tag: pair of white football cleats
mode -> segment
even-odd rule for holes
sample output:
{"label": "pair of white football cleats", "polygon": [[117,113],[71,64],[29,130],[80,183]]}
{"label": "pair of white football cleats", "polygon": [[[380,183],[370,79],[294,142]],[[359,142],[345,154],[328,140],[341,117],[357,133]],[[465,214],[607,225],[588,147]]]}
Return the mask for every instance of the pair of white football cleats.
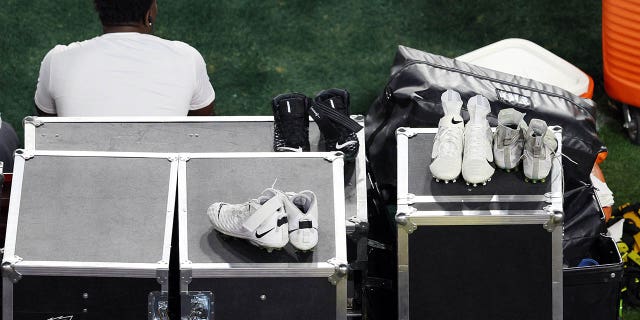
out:
{"label": "pair of white football cleats", "polygon": [[215,230],[227,236],[245,239],[257,246],[264,248],[269,252],[283,248],[290,242],[298,251],[310,251],[318,244],[318,212],[316,195],[311,191],[306,190],[297,193],[285,192],[271,188],[266,188],[258,198],[241,204],[231,204],[223,202],[215,202],[207,209],[207,214]]}
{"label": "pair of white football cleats", "polygon": [[557,147],[557,141],[543,120],[534,119],[527,125],[523,119],[525,115],[513,109],[500,110],[498,117],[498,126],[494,135],[486,117],[491,111],[489,101],[482,95],[473,96],[466,102],[470,120],[465,124],[461,115],[462,100],[458,92],[451,90],[446,90],[441,97],[444,115],[440,120],[431,155],[430,170],[436,181],[455,182],[461,174],[468,185],[486,184],[495,172],[494,166],[507,170],[517,169],[522,159],[525,177],[533,182],[544,180],[550,172],[553,155]]}

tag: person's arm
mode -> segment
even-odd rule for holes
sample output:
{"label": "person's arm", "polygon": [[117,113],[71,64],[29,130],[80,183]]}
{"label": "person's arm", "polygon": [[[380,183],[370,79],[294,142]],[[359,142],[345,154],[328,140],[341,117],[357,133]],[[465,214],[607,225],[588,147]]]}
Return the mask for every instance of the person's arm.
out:
{"label": "person's arm", "polygon": [[55,100],[51,92],[50,85],[51,60],[54,53],[62,47],[57,46],[46,54],[41,63],[38,80],[34,97],[36,113],[39,116],[57,116],[57,110]]}
{"label": "person's arm", "polygon": [[213,116],[215,112],[214,111],[215,91],[210,82],[208,75],[205,61],[199,52],[190,46],[192,56],[194,60],[195,82],[190,104],[190,109],[187,115],[190,116]]}
{"label": "person's arm", "polygon": [[211,102],[209,105],[200,109],[193,110],[189,110],[188,115],[189,116],[214,116],[215,114],[214,106],[215,102]]}

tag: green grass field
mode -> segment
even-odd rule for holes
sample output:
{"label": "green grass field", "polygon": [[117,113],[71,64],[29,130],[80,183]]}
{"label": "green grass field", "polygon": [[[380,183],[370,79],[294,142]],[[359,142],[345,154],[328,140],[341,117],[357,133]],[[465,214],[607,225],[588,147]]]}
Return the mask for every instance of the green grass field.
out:
{"label": "green grass field", "polygon": [[[352,93],[352,106],[354,113],[365,113],[386,82],[397,45],[401,44],[445,56],[454,57],[499,40],[513,37],[524,38],[535,42],[577,66],[594,78],[596,85],[594,99],[600,103],[600,134],[609,149],[609,158],[602,166],[610,188],[614,191],[617,203],[639,200],[640,183],[635,182],[640,172],[638,147],[630,145],[621,129],[617,114],[607,106],[602,84],[600,1],[565,0],[459,1],[393,1],[389,0],[325,1],[275,0],[252,1],[159,0],[159,14],[156,20],[156,34],[164,38],[185,41],[199,50],[207,61],[209,74],[217,94],[217,115],[270,115],[270,97],[280,93],[296,91],[311,95],[325,88],[344,87]],[[0,0],[0,113],[22,134],[22,118],[34,113],[33,95],[41,59],[53,46],[93,37],[101,33],[99,21],[92,8],[92,1],[65,0],[51,1]],[[640,319],[632,313],[625,319]]]}

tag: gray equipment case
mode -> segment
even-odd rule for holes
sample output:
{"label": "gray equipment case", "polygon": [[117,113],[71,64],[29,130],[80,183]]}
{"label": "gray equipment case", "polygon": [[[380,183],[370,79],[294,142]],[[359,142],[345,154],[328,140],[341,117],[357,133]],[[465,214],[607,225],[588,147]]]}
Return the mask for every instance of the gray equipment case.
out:
{"label": "gray equipment case", "polygon": [[3,320],[83,319],[147,319],[147,300],[152,291],[167,291],[170,248],[177,184],[178,159],[166,154],[85,152],[17,150],[3,263]]}
{"label": "gray equipment case", "polygon": [[[287,260],[267,261],[248,259],[244,262],[251,264],[268,263],[265,274],[288,274],[287,268],[292,267],[293,273],[284,279],[266,276],[261,282],[273,282],[265,286],[272,289],[278,286],[285,289],[296,281],[307,284],[310,280],[332,294],[327,295],[336,306],[330,308],[324,303],[318,303],[324,307],[320,317],[332,309],[332,317],[344,318],[346,313],[347,296],[357,295],[358,285],[351,277],[348,284],[349,294],[342,291],[346,281],[339,281],[335,288],[327,280],[337,269],[342,270],[347,260],[350,264],[349,272],[364,272],[359,268],[366,264],[366,242],[367,218],[366,179],[364,149],[364,129],[357,134],[361,146],[356,161],[345,163],[339,159],[341,176],[323,166],[309,168],[302,164],[310,172],[306,173],[296,166],[272,168],[256,162],[253,166],[234,172],[248,180],[232,182],[236,177],[224,173],[224,169],[234,167],[264,156],[262,161],[287,164],[285,160],[274,160],[288,157],[282,153],[272,153],[273,143],[273,117],[256,116],[244,117],[151,117],[49,118],[29,117],[25,118],[25,149],[30,150],[81,150],[127,152],[144,152],[189,153],[189,161],[183,161],[185,168],[192,168],[190,172],[198,170],[198,163],[209,162],[223,165],[215,170],[220,177],[202,176],[197,175],[186,180],[191,186],[186,194],[192,196],[196,190],[203,190],[204,186],[212,187],[217,183],[219,188],[235,191],[232,198],[219,199],[219,201],[242,203],[257,196],[264,189],[274,183],[273,179],[251,189],[255,182],[251,177],[243,177],[244,173],[265,174],[280,172],[286,175],[294,175],[300,184],[309,185],[305,182],[324,181],[329,178],[343,186],[340,191],[332,186],[323,186],[322,192],[337,192],[341,194],[343,209],[333,212],[334,217],[342,217],[344,222],[331,222],[337,226],[342,226],[343,230],[326,237],[335,237],[335,249],[321,248],[317,249],[310,262],[296,263]],[[239,288],[250,289],[257,279],[249,275],[256,270],[255,277],[262,277],[265,273],[259,267],[241,272],[239,277],[219,276],[220,272],[239,272],[237,268],[213,269],[219,284],[233,282]],[[300,157],[307,163],[315,162],[324,149],[320,133],[314,122],[310,121],[310,132],[311,152]],[[230,301],[223,295],[219,298],[213,293],[214,311],[238,310],[237,305],[223,306],[224,301]],[[266,310],[274,310],[276,296],[264,291],[269,303],[263,302],[257,306]],[[189,230],[190,236],[205,231],[211,236],[210,222],[206,221],[196,226],[208,230]],[[349,249],[356,247],[354,254],[346,256],[345,239],[349,239]],[[201,194],[201,201],[214,201],[213,194]],[[215,248],[227,253],[224,257],[233,256],[226,245]],[[224,165],[214,159],[204,159],[200,157],[211,152],[217,153],[205,155],[224,161]],[[202,274],[194,270],[193,281],[194,285],[198,283],[197,276]],[[275,187],[285,189],[281,176]],[[363,126],[363,116],[351,116]],[[306,302],[302,294],[287,293]],[[211,267],[210,260],[203,260],[207,268]],[[192,248],[189,253],[195,255],[198,251]],[[329,255],[334,259],[329,263],[326,259]],[[321,256],[317,256],[320,249],[325,250]],[[280,155],[272,159],[267,154]],[[312,177],[321,173],[322,179]],[[188,290],[195,292],[193,284]]]}
{"label": "gray equipment case", "polygon": [[[398,283],[399,319],[533,319],[562,319],[562,196],[561,145],[559,145],[550,175],[545,183],[533,184],[524,182],[522,171],[509,173],[498,169],[486,186],[467,187],[461,177],[456,183],[445,184],[434,180],[428,167],[436,129],[399,128],[396,132],[397,146],[398,193],[396,218],[398,229]],[[553,127],[557,140],[561,142],[561,128]]]}
{"label": "gray equipment case", "polygon": [[[347,306],[346,289],[346,236],[344,224],[343,160],[340,153],[218,153],[214,154],[183,154],[180,159],[179,174],[179,203],[181,291],[213,291],[215,319],[346,319]],[[234,239],[225,239],[212,228],[206,215],[207,208],[214,202],[241,203],[256,197],[266,188],[275,183],[276,188],[286,191],[312,190],[317,196],[319,223],[319,242],[313,252],[307,253],[296,252],[290,243],[279,251],[268,252],[245,241]]]}

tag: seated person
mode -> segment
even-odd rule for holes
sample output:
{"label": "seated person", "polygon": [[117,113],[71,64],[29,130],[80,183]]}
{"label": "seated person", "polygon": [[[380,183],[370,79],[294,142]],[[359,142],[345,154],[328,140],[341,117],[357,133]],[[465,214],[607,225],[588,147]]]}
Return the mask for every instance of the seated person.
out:
{"label": "seated person", "polygon": [[183,42],[166,40],[152,35],[158,9],[156,0],[93,0],[103,26],[103,35],[84,41],[63,45],[58,45],[48,52],[42,61],[34,100],[38,115],[43,116],[158,116],[213,115],[215,92],[209,81],[205,61],[197,50]]}
{"label": "seated person", "polygon": [[0,159],[3,163],[3,172],[8,173],[13,172],[14,152],[18,147],[19,143],[19,139],[16,133],[12,127],[6,122],[2,121],[0,129]]}

